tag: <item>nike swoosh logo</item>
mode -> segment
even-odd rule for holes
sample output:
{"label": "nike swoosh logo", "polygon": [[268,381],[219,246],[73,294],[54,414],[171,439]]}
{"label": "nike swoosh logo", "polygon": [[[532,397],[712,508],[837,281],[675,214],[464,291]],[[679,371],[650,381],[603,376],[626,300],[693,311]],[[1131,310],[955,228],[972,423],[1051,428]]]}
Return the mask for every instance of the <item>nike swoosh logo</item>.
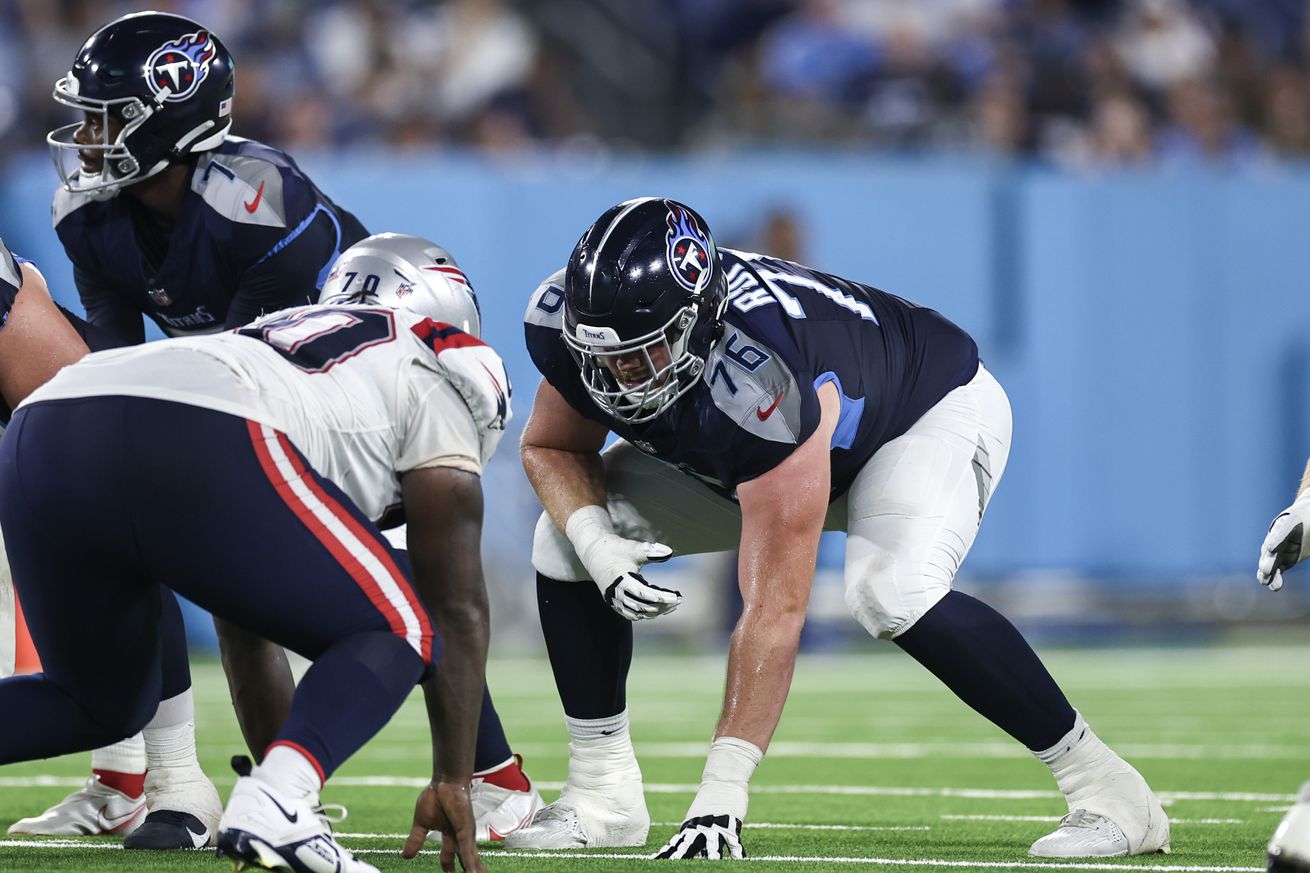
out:
{"label": "nike swoosh logo", "polygon": [[246,211],[251,214],[255,212],[261,202],[265,187],[266,182],[261,182],[256,194],[252,200],[243,204]]}
{"label": "nike swoosh logo", "polygon": [[108,802],[99,809],[98,814],[103,830],[112,832],[128,823],[133,817],[137,816],[142,812],[139,806],[134,808],[123,814],[116,816],[111,816],[107,814]]}
{"label": "nike swoosh logo", "polygon": [[275,805],[288,821],[294,824],[298,822],[298,813],[290,813],[268,792],[261,788],[260,791]]}
{"label": "nike swoosh logo", "polygon": [[777,408],[785,393],[785,389],[778,392],[778,394],[771,405],[766,409],[756,408],[757,418],[761,421],[767,420]]}

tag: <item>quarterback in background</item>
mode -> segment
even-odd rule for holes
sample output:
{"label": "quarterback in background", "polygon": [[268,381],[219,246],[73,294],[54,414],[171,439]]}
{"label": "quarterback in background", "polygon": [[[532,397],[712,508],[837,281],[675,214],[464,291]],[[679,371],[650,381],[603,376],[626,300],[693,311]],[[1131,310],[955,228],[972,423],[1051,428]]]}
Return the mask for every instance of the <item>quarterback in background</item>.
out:
{"label": "quarterback in background", "polygon": [[[704,220],[688,206],[667,199],[641,198],[610,207],[581,237],[564,268],[536,290],[525,314],[528,347],[543,377],[520,447],[525,469],[544,506],[532,549],[542,626],[571,737],[568,779],[559,799],[506,841],[510,847],[558,848],[645,844],[650,823],[628,725],[625,685],[632,654],[632,621],[663,616],[681,603],[681,594],[646,581],[641,566],[668,556],[738,549],[743,612],[732,635],[723,708],[697,794],[659,858],[742,858],[749,780],[768,747],[790,686],[822,529],[846,530],[846,604],[870,634],[893,642],[1049,767],[1069,807],[1057,830],[1033,843],[1030,853],[1047,858],[1127,855],[1169,850],[1169,822],[1143,777],[1096,736],[1013,625],[989,606],[951,588],[1008,458],[1012,421],[1006,393],[980,362],[974,340],[939,314],[880,290],[775,257],[717,248]],[[622,438],[602,453],[609,432]]]}
{"label": "quarterback in background", "polygon": [[[337,843],[321,810],[318,792],[334,770],[389,720],[416,682],[423,680],[433,734],[433,775],[419,799],[404,855],[414,856],[431,829],[442,832],[441,866],[479,871],[470,794],[487,647],[487,601],[480,563],[481,473],[510,418],[507,377],[499,357],[475,336],[447,322],[476,326],[476,305],[469,288],[425,281],[420,270],[454,264],[440,248],[424,242],[398,281],[370,281],[346,303],[301,307],[271,314],[238,331],[102,352],[66,368],[22,403],[0,448],[0,519],[9,538],[15,577],[46,672],[0,681],[0,708],[26,715],[0,728],[0,763],[46,757],[116,740],[141,728],[166,692],[168,664],[187,661],[184,644],[160,634],[160,585],[164,582],[224,619],[303,654],[314,662],[295,692],[290,715],[259,767],[237,760],[239,777],[218,827],[218,848],[240,866],[373,872]],[[390,546],[375,522],[398,506],[413,531],[408,562]],[[95,669],[93,629],[104,626],[120,662],[109,678]],[[58,542],[42,534],[59,519],[73,530]],[[70,499],[86,509],[70,521],[62,508]],[[186,478],[167,474],[184,464]]]}

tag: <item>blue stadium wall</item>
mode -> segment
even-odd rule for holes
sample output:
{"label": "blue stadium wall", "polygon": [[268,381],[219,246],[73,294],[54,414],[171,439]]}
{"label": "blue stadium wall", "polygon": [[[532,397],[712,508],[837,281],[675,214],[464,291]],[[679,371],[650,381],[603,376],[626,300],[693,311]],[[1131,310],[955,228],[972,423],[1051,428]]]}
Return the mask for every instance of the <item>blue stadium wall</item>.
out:
{"label": "blue stadium wall", "polygon": [[[769,154],[678,160],[632,159],[563,162],[546,157],[505,162],[461,154],[408,156],[390,154],[304,155],[301,163],[332,197],[357,213],[370,229],[406,231],[432,237],[454,251],[479,290],[487,335],[509,364],[519,425],[526,419],[537,380],[523,346],[519,318],[536,282],[557,269],[586,225],[613,201],[656,192],[685,200],[703,212],[723,244],[751,236],[764,211],[783,206],[800,217],[809,262],[940,309],[976,335],[987,365],[1008,389],[1015,413],[1015,439],[1009,467],[970,562],[971,574],[983,577],[1046,568],[1106,578],[1207,576],[1251,571],[1265,525],[1292,494],[1310,445],[1310,171],[1278,168],[1243,176],[1197,171],[1066,174],[1033,167],[818,153]],[[0,232],[16,250],[39,261],[59,299],[77,308],[68,266],[48,221],[53,173],[35,156],[10,164],[0,177]],[[489,511],[500,529],[521,530],[535,515],[509,438],[500,454]],[[527,542],[510,547],[526,562]]]}

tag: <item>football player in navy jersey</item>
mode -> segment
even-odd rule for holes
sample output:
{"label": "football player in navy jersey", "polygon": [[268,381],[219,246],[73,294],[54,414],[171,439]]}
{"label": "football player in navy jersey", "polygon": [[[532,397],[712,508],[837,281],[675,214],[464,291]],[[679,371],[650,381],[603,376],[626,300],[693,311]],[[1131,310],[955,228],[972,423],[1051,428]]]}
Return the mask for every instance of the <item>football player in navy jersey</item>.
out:
{"label": "football player in navy jersey", "polygon": [[[524,467],[546,510],[537,526],[533,554],[542,626],[571,737],[569,777],[559,799],[506,841],[511,848],[644,845],[650,824],[630,735],[624,687],[632,652],[632,622],[667,614],[683,597],[643,578],[642,565],[671,555],[739,549],[739,578],[744,608],[732,636],[723,708],[697,793],[677,834],[658,852],[658,858],[741,858],[750,778],[769,745],[789,689],[823,529],[846,530],[846,603],[871,635],[893,640],[973,708],[1022,743],[1050,768],[1070,808],[1057,830],[1033,843],[1031,854],[1056,857],[1140,854],[1169,849],[1169,821],[1142,776],[1097,738],[1014,627],[994,609],[951,588],[1008,458],[1012,418],[1004,390],[980,363],[975,341],[940,314],[877,289],[776,258],[717,248],[703,219],[687,206],[667,199],[641,198],[613,206],[583,235],[563,269],[535,292],[525,315],[527,344],[543,378],[521,444]],[[622,439],[600,453],[610,431]]]}

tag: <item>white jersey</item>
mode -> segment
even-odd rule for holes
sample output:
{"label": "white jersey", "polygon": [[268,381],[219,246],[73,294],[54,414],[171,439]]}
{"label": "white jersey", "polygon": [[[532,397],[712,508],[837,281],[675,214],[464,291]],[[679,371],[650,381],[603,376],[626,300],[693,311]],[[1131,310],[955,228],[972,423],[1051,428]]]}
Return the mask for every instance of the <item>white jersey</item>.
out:
{"label": "white jersey", "polygon": [[320,475],[339,486],[370,519],[379,520],[400,501],[399,475],[418,468],[446,466],[481,474],[509,421],[509,384],[502,360],[488,345],[454,327],[401,310],[349,305],[316,305],[283,310],[227,333],[168,340],[92,354],[68,367],[26,399],[22,406],[47,400],[102,395],[127,395],[165,400],[211,409],[259,422],[286,434]]}

